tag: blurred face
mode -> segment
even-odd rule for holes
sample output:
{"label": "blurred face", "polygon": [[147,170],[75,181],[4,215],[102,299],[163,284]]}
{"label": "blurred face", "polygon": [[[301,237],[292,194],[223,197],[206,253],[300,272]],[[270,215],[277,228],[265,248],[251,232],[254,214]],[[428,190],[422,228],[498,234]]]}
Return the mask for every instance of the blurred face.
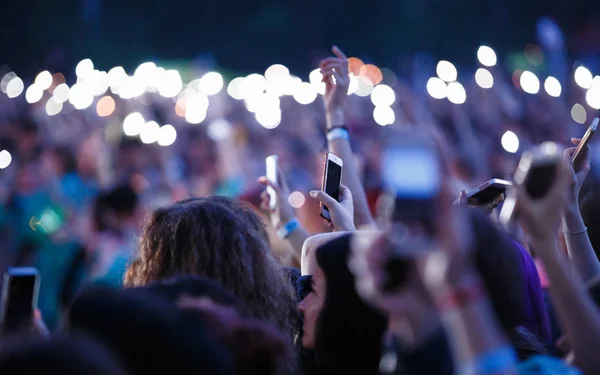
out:
{"label": "blurred face", "polygon": [[324,304],[326,296],[326,282],[324,272],[318,267],[312,275],[312,287],[310,293],[299,303],[299,309],[304,315],[302,344],[304,348],[311,349],[315,347],[316,341],[316,324]]}

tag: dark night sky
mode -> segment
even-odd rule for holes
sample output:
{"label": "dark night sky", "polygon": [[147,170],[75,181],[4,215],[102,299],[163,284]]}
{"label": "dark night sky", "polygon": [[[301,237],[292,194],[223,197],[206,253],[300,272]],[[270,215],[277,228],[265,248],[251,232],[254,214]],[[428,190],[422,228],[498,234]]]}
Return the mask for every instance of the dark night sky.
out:
{"label": "dark night sky", "polygon": [[20,74],[32,74],[43,69],[71,70],[74,63],[85,57],[91,57],[102,70],[120,64],[130,69],[148,58],[167,59],[188,59],[207,54],[214,55],[219,66],[243,72],[262,71],[273,62],[283,63],[295,70],[306,70],[335,42],[350,54],[391,67],[396,67],[400,56],[416,51],[427,51],[438,57],[469,64],[478,45],[486,42],[502,52],[521,48],[528,42],[535,41],[535,20],[542,15],[553,15],[569,36],[600,9],[600,2],[588,0],[554,1],[528,0],[379,0],[368,1],[320,0],[222,0],[208,1],[160,0],[2,0],[0,7],[0,65],[7,64]]}

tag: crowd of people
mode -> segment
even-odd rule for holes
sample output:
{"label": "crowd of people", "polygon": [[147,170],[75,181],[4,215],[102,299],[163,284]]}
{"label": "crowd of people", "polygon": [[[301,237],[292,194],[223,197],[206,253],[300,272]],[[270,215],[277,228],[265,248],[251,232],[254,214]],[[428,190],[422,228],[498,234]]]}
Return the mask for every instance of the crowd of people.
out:
{"label": "crowd of people", "polygon": [[[148,94],[139,100],[116,99],[116,114],[107,118],[84,111],[65,111],[57,116],[46,116],[44,105],[22,105],[3,97],[0,103],[6,109],[0,129],[0,149],[9,150],[13,161],[0,172],[0,266],[35,266],[42,277],[38,308],[21,330],[3,334],[0,343],[0,374],[62,373],[67,374],[358,374],[600,374],[600,360],[594,351],[600,343],[600,263],[594,249],[600,249],[600,230],[594,226],[597,193],[593,147],[585,149],[582,162],[573,165],[568,162],[586,127],[571,120],[571,104],[584,103],[585,92],[574,86],[560,97],[525,94],[495,67],[493,89],[466,82],[467,103],[457,104],[431,97],[399,80],[395,82],[394,125],[375,125],[369,100],[348,93],[352,68],[343,52],[335,46],[332,55],[318,64],[325,88],[321,101],[304,106],[282,96],[281,125],[271,130],[260,126],[243,104],[222,93],[215,97],[205,125],[182,124],[170,101]],[[417,134],[434,142],[441,181],[430,231],[410,230],[391,219],[381,172],[382,146],[387,140]],[[497,220],[496,200],[492,209],[465,205],[465,192],[492,178],[512,179],[520,152],[548,140],[567,147],[543,198],[533,199],[519,182],[512,189],[518,206],[517,230],[508,232]],[[173,123],[178,130],[176,142],[168,148],[123,135],[121,124],[126,115],[137,110],[161,123]],[[339,200],[320,190],[325,150],[344,160]],[[278,181],[263,178],[267,155],[279,156]],[[519,137],[518,153],[505,151],[500,140],[508,129]],[[330,221],[319,217],[320,204],[329,208]],[[277,202],[272,206],[265,187],[271,187]]]}

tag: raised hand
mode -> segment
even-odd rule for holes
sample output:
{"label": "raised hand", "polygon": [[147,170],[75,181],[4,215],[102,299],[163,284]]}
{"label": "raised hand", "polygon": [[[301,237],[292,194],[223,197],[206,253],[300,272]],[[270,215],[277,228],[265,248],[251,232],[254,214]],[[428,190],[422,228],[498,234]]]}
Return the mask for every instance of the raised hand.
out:
{"label": "raised hand", "polygon": [[340,194],[341,200],[339,202],[323,191],[311,191],[310,193],[311,197],[317,200],[328,208],[331,218],[331,224],[336,232],[343,231],[354,231],[356,230],[353,219],[354,213],[353,199],[352,194],[346,186],[340,184]]}
{"label": "raised hand", "polygon": [[348,92],[350,81],[348,66],[348,60],[345,54],[337,47],[333,46],[332,51],[336,57],[327,58],[321,61],[319,65],[323,76],[323,81],[326,86],[325,95],[323,96],[326,112],[340,111],[343,110],[344,102]]}
{"label": "raised hand", "polygon": [[[578,210],[578,197],[582,186],[590,170],[590,166],[591,156],[590,147],[586,146],[580,159],[577,165],[572,165],[573,174],[571,178],[572,184],[572,189],[568,204],[571,207]],[[565,160],[570,160],[577,147],[572,147],[564,151]],[[571,142],[576,146],[580,143],[581,139],[572,137]]]}
{"label": "raised hand", "polygon": [[279,229],[295,217],[295,211],[288,202],[289,192],[283,173],[278,169],[277,173],[278,181],[274,183],[263,176],[259,178],[259,183],[272,188],[276,195],[276,204],[274,210],[270,206],[270,198],[268,192],[265,190],[261,195],[261,209],[265,212],[269,213],[271,223],[275,229]]}

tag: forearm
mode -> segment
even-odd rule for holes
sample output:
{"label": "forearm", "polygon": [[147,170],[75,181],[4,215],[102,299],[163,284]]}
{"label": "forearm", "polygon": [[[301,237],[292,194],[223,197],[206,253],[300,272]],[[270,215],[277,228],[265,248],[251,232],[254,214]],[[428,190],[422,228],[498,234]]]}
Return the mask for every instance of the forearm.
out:
{"label": "forearm", "polygon": [[588,282],[600,274],[600,263],[589,239],[585,225],[577,205],[573,205],[572,207],[564,211],[562,215],[562,221],[564,234],[568,252],[572,265],[578,272],[584,283]]}
{"label": "forearm", "polygon": [[[328,142],[328,150],[341,158],[344,163],[344,167],[342,175],[342,183],[349,188],[352,194],[354,202],[354,220],[357,227],[375,227],[375,222],[370,211],[366,195],[359,176],[354,157],[349,141],[345,139],[334,139]],[[344,125],[344,116],[342,110],[327,112],[326,120],[328,129],[335,126]]]}
{"label": "forearm", "polygon": [[300,259],[302,255],[302,251],[303,245],[306,240],[309,236],[308,232],[301,226],[294,231],[288,236],[287,240],[292,247],[295,254],[297,255],[298,259]]}
{"label": "forearm", "polygon": [[572,345],[577,364],[584,373],[593,373],[600,365],[600,360],[595,349],[600,346],[600,316],[597,310],[577,275],[569,270],[567,263],[563,261],[562,256],[559,252],[556,241],[550,240],[534,241],[535,248],[546,249],[538,252],[543,263],[551,286],[550,290],[553,303],[566,334]]}

